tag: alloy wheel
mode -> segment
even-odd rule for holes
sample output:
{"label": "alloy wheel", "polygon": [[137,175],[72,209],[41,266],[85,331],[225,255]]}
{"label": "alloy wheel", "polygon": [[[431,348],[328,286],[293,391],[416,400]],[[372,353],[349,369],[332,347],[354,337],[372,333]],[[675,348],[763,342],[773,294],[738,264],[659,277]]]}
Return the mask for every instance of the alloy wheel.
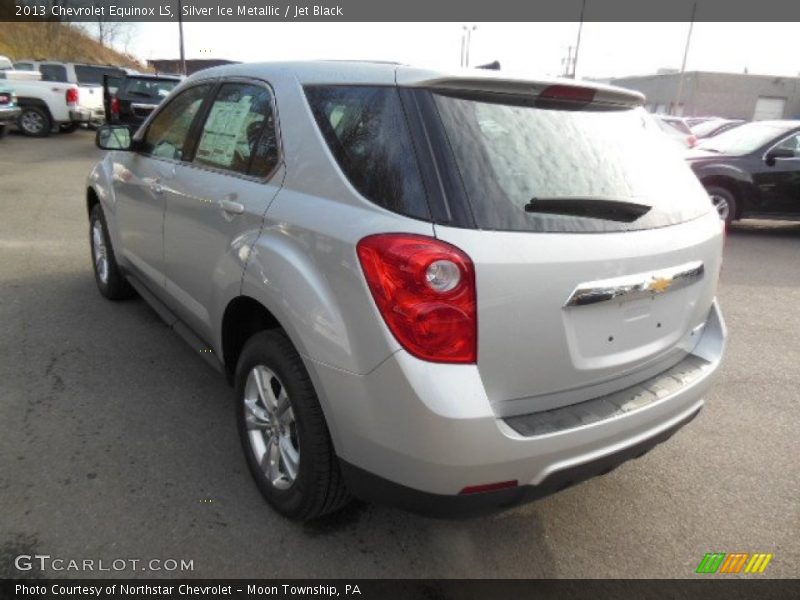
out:
{"label": "alloy wheel", "polygon": [[243,398],[248,437],[255,459],[269,482],[278,490],[285,490],[292,486],[297,477],[300,463],[300,452],[298,432],[293,410],[287,390],[275,373],[265,365],[256,365],[249,373],[246,381]]}

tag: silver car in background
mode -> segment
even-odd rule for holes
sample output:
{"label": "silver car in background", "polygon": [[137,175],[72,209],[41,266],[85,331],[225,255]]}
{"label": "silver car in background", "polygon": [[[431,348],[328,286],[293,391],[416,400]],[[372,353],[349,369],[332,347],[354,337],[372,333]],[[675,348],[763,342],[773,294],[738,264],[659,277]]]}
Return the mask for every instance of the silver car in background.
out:
{"label": "silver car in background", "polygon": [[136,290],[235,386],[238,426],[247,463],[262,493],[274,508],[290,518],[311,519],[340,508],[353,496],[437,515],[474,514],[549,494],[645,453],[696,416],[722,355],[726,330],[715,299],[724,229],[701,185],[643,108],[639,93],[573,82],[516,79],[488,71],[438,72],[391,64],[312,62],[223,66],[198,72],[175,89],[134,135],[121,125],[98,130],[98,146],[111,150],[89,175],[86,198],[96,279],[100,292],[110,299],[128,298]]}

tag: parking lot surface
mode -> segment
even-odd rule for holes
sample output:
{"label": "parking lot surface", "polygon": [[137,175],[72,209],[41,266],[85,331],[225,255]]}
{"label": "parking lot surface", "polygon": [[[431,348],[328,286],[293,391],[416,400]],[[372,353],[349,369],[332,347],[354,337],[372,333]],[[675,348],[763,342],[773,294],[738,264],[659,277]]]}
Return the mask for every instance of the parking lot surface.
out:
{"label": "parking lot surface", "polygon": [[769,552],[775,555],[763,577],[796,577],[800,571],[800,440],[800,223],[746,222],[728,235],[719,296],[730,334],[725,364],[700,416],[663,446],[609,474],[543,500],[490,517],[457,521],[427,519],[392,509],[359,504],[315,524],[295,524],[276,515],[262,500],[246,469],[235,427],[231,388],[139,299],[120,303],[106,302],[95,289],[89,252],[84,178],[101,153],[93,147],[93,132],[83,130],[39,140],[10,134],[0,146],[0,577],[21,576],[12,563],[18,554],[44,554],[67,559],[181,559],[193,561],[193,572],[45,572],[46,576],[323,577],[691,577],[706,552]]}

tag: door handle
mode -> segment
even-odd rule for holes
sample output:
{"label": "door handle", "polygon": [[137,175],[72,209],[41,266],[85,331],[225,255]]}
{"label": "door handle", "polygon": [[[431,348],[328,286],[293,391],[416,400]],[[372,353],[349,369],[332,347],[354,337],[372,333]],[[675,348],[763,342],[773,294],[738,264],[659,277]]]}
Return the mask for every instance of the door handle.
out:
{"label": "door handle", "polygon": [[159,180],[155,180],[150,184],[150,188],[151,192],[155,194],[160,195],[164,193],[164,189]]}
{"label": "door handle", "polygon": [[236,214],[242,214],[244,211],[244,206],[240,203],[228,198],[225,198],[219,202],[219,206],[225,213]]}

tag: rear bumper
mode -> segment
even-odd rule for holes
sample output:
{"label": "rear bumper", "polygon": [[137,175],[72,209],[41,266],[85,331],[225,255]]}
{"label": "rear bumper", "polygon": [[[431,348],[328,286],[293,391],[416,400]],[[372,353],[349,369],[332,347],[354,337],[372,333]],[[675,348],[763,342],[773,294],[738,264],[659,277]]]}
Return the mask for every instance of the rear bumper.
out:
{"label": "rear bumper", "polygon": [[14,123],[18,118],[21,113],[21,109],[17,106],[13,107],[0,108],[0,125],[6,125]]}
{"label": "rear bumper", "polygon": [[82,107],[71,108],[69,112],[70,120],[73,122],[85,123],[102,124],[105,120],[105,114],[103,109],[90,109]]}
{"label": "rear bumper", "polygon": [[[312,370],[348,484],[355,495],[436,515],[438,503],[444,515],[463,505],[467,513],[547,495],[567,485],[606,471],[644,452],[670,436],[699,412],[706,392],[719,365],[724,347],[725,327],[715,301],[693,353],[687,358],[705,365],[700,375],[682,382],[647,402],[629,402],[626,410],[614,411],[586,422],[572,422],[543,434],[526,435],[493,412],[476,367],[467,365],[441,365],[420,361],[400,350],[370,373],[361,377],[314,363]],[[466,487],[509,481],[518,481],[518,488],[468,495],[459,495]],[[580,413],[581,403],[570,406]]]}
{"label": "rear bumper", "polygon": [[696,406],[659,433],[616,452],[550,474],[541,483],[481,493],[451,495],[430,493],[401,485],[368,472],[344,461],[339,461],[350,492],[361,499],[374,503],[392,506],[427,516],[443,518],[462,518],[479,516],[545,497],[597,476],[607,474],[626,461],[643,456],[658,444],[665,441],[700,413],[701,406]]}

